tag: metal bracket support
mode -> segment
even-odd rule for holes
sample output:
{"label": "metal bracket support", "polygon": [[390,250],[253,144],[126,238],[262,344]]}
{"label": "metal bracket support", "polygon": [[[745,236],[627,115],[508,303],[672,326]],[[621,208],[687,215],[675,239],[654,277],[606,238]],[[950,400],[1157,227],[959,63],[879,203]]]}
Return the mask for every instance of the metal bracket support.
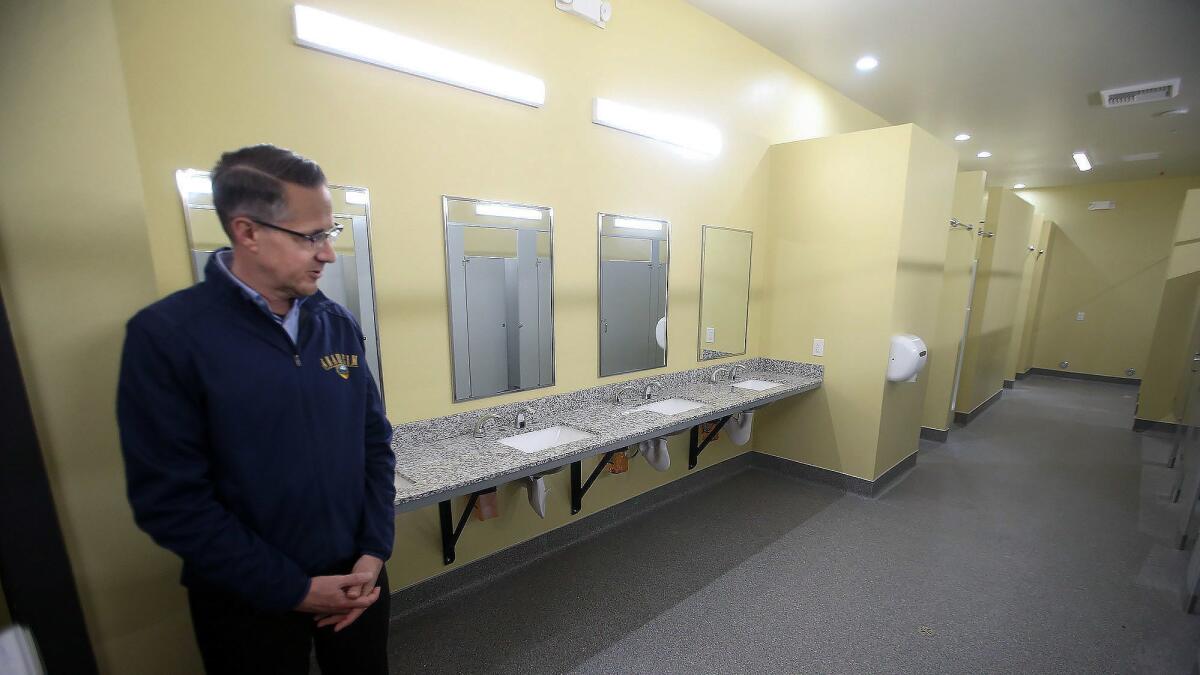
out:
{"label": "metal bracket support", "polygon": [[573,516],[581,510],[583,497],[615,454],[623,450],[613,450],[604,454],[603,458],[596,467],[587,481],[581,485],[582,479],[582,460],[571,463],[571,512]]}
{"label": "metal bracket support", "polygon": [[446,500],[439,503],[439,509],[444,561],[445,566],[451,564],[455,561],[455,547],[464,529],[468,519],[480,495],[496,491],[495,487],[472,493],[456,527],[453,525],[452,506],[451,500]]}
{"label": "metal bracket support", "polygon": [[689,470],[695,468],[698,462],[699,456],[708,445],[716,436],[723,427],[732,417],[732,414],[720,419],[715,427],[702,442],[699,442],[699,425],[692,427],[690,432],[689,455]]}

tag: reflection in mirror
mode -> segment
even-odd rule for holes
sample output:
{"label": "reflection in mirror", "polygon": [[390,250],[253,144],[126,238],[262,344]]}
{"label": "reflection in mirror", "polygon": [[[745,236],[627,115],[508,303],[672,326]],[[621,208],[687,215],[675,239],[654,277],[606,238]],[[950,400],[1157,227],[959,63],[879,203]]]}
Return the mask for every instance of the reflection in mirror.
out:
{"label": "reflection in mirror", "polygon": [[552,385],[554,381],[552,282],[552,209],[443,196],[445,227],[447,276],[455,402]]}
{"label": "reflection in mirror", "polygon": [[599,307],[600,375],[605,376],[666,366],[667,273],[669,260],[669,223],[662,220],[636,218],[600,213],[599,218]]}
{"label": "reflection in mirror", "polygon": [[[379,354],[369,230],[369,195],[367,189],[334,185],[329,185],[335,222],[344,226],[341,235],[334,240],[335,261],[327,264],[319,282],[319,288],[326,296],[344,306],[355,316],[365,336],[364,353],[369,367],[382,395],[383,389]],[[183,204],[194,276],[197,281],[203,281],[205,266],[212,252],[230,245],[212,203],[212,192],[209,172],[188,169],[176,171],[176,181]]]}
{"label": "reflection in mirror", "polygon": [[701,301],[698,360],[705,360],[746,353],[746,348],[752,241],[752,232],[704,225],[702,239]]}

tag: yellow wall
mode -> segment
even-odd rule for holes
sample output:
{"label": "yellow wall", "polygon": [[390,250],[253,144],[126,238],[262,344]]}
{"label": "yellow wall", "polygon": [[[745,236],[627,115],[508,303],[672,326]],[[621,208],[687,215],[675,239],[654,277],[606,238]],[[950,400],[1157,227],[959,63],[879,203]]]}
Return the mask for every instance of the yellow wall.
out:
{"label": "yellow wall", "polygon": [[[112,18],[106,4],[81,0],[69,2],[5,3],[0,20],[0,60],[10,66],[0,69],[1,110],[0,143],[8,160],[0,164],[0,278],[64,536],[92,639],[106,672],[147,672],[135,664],[157,664],[167,673],[175,662],[192,663],[196,657],[182,603],[177,561],[135,531],[126,498],[114,416],[117,368],[124,322],[155,295],[140,177]],[[177,202],[173,219],[182,237],[182,214]],[[164,193],[173,192],[173,176],[164,176]],[[186,267],[186,247],[180,259]]]}
{"label": "yellow wall", "polygon": [[[896,290],[890,307],[891,321],[889,334],[915,334],[926,340],[937,339],[940,322],[940,297],[944,293],[945,263],[950,234],[948,222],[951,215],[956,181],[957,156],[954,150],[917,127],[913,126],[903,215],[898,252]],[[926,370],[918,375],[917,382],[889,382],[885,384],[874,477],[878,477],[917,450],[924,402],[931,377],[927,362]]]}
{"label": "yellow wall", "polygon": [[[974,229],[955,228],[949,231],[945,253],[941,294],[939,300],[937,325],[932,339],[926,339],[929,350],[929,359],[926,369],[927,388],[922,416],[922,426],[933,429],[948,430],[951,414],[951,400],[959,350],[963,335],[963,326],[970,290],[970,272],[979,240]],[[951,215],[962,223],[978,226],[984,219],[986,210],[986,173],[982,171],[959,172],[956,178]]]}
{"label": "yellow wall", "polygon": [[955,408],[957,412],[970,412],[1002,388],[1004,379],[1008,378],[1008,357],[1015,328],[1016,313],[1027,244],[1034,211],[1033,206],[1006,189],[989,189],[985,230],[996,233],[994,237],[983,237],[979,244],[975,289]]}
{"label": "yellow wall", "polygon": [[[749,275],[752,271],[753,236],[744,232],[710,227],[705,234],[703,261],[702,296],[698,341],[699,348],[734,354],[743,353],[747,348],[747,312]],[[714,328],[714,343],[705,342],[707,327]]]}
{"label": "yellow wall", "polygon": [[1167,272],[1168,279],[1198,271],[1200,271],[1200,188],[1187,191],[1179,217]]}
{"label": "yellow wall", "polygon": [[1178,422],[1180,414],[1178,392],[1190,368],[1189,338],[1200,300],[1200,257],[1195,253],[1200,246],[1200,188],[1187,191],[1176,225],[1167,273],[1149,353],[1149,357],[1139,394],[1139,400],[1136,417],[1151,421]]}
{"label": "yellow wall", "polygon": [[1035,302],[1035,281],[1039,267],[1043,266],[1037,253],[1042,233],[1048,223],[1042,214],[1035,212],[1031,220],[1027,238],[1022,253],[1021,272],[1012,332],[1005,367],[1005,379],[1014,381],[1017,372],[1025,370],[1020,368],[1022,343],[1027,333],[1027,326],[1031,304]]}
{"label": "yellow wall", "polygon": [[1146,420],[1179,423],[1179,411],[1177,395],[1182,378],[1186,376],[1191,355],[1188,350],[1190,333],[1200,304],[1200,272],[1169,278],[1165,283],[1152,340],[1146,369],[1140,389],[1136,418]]}
{"label": "yellow wall", "polygon": [[1049,242],[1058,225],[1042,216],[1036,242],[1034,243],[1031,229],[1031,241],[1036,247],[1033,263],[1033,273],[1029,291],[1024,324],[1022,329],[1015,374],[1024,373],[1032,367],[1035,329],[1040,316],[1045,294],[1045,272],[1052,254]]}
{"label": "yellow wall", "polygon": [[[1050,245],[1053,254],[1046,267],[1043,306],[1034,334],[1033,367],[1057,369],[1060,361],[1069,361],[1069,371],[1123,377],[1127,368],[1133,368],[1139,377],[1146,369],[1177,220],[1187,190],[1200,187],[1200,176],[1025,190],[1020,193],[1058,226]],[[1087,211],[1089,201],[1116,200],[1116,210]],[[1085,321],[1076,321],[1076,312],[1085,311]]]}
{"label": "yellow wall", "polygon": [[[762,351],[772,357],[813,361],[825,366],[825,384],[817,391],[762,410],[753,445],[758,450],[873,481],[880,466],[907,447],[906,456],[916,448],[923,383],[884,385],[892,332],[899,331],[930,335],[936,315],[918,304],[936,309],[941,279],[956,159],[918,128],[906,125],[775,146],[771,151],[770,218],[767,315]],[[811,342],[816,336],[826,339],[824,358],[811,357]]]}
{"label": "yellow wall", "polygon": [[[26,161],[4,165],[3,204],[39,204],[38,211],[2,212],[3,281],[75,571],[98,657],[106,673],[197,672],[198,666],[176,561],[135,530],[125,499],[112,403],[123,321],[141,305],[192,282],[183,221],[173,171],[211,166],[221,151],[262,141],[288,146],[321,162],[332,182],[370,188],[380,338],[390,416],[395,423],[550,393],[544,390],[452,406],[441,211],[443,193],[555,207],[557,388],[561,392],[596,384],[596,212],[655,213],[672,220],[670,342],[693,345],[697,329],[701,222],[766,231],[769,144],[881,126],[883,120],[681,0],[648,0],[631,4],[603,31],[540,3],[350,1],[339,5],[344,14],[544,77],[549,91],[546,107],[534,109],[298,47],[291,40],[290,2],[155,3],[133,0],[93,3],[50,0],[19,8],[7,3],[0,18],[5,61],[26,66],[4,70],[4,148]],[[717,160],[698,162],[657,143],[590,124],[591,97],[599,95],[701,117],[722,127],[726,148]],[[516,485],[501,489],[501,518],[469,526],[459,548],[459,565],[568,522],[566,475],[556,474],[547,521],[533,517]],[[399,516],[396,555],[388,565],[393,584],[403,586],[442,571],[435,508]],[[662,475],[636,463],[630,473],[602,478],[588,495],[584,510],[595,511],[683,475],[681,446],[675,441],[676,468]],[[756,243],[749,338],[750,355],[761,353],[757,307],[765,302],[763,250]],[[696,366],[693,350],[670,349],[670,371]],[[716,463],[742,451],[723,443],[706,450],[704,464]],[[55,329],[69,315],[73,331]]]}

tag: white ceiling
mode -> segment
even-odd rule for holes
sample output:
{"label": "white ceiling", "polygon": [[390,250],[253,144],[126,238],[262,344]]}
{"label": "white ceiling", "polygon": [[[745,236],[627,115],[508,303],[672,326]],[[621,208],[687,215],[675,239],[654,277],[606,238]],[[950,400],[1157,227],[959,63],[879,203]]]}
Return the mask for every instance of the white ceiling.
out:
{"label": "white ceiling", "polygon": [[[1160,175],[1200,175],[1200,0],[687,0],[893,123],[913,122],[958,148],[961,170],[986,169],[990,186],[1024,183],[1030,187],[1149,178]],[[1180,96],[1163,102],[1108,109],[1100,105],[1098,92],[1103,89],[1181,76]],[[1071,152],[1083,149],[1096,167],[1086,174],[1075,169]],[[881,64],[872,72],[860,73],[853,64],[864,54],[876,55]],[[1161,151],[1160,160],[1124,162],[1122,156]],[[1155,112],[1189,106],[1189,115],[1154,118]],[[973,139],[955,144],[953,137],[965,130]],[[990,159],[975,158],[980,149],[994,153]]]}

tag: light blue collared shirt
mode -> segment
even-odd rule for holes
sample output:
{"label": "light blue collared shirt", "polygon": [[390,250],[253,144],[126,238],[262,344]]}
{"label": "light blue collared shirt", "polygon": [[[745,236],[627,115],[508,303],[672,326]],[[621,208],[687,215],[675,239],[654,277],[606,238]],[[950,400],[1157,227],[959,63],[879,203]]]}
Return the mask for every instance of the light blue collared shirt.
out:
{"label": "light blue collared shirt", "polygon": [[233,280],[247,298],[253,302],[277,323],[282,326],[294,345],[297,345],[298,338],[300,307],[307,298],[294,299],[287,314],[282,317],[272,312],[268,303],[262,295],[236,277],[229,267],[232,262],[233,252],[229,248],[216,251],[213,255],[217,262],[217,266]]}

